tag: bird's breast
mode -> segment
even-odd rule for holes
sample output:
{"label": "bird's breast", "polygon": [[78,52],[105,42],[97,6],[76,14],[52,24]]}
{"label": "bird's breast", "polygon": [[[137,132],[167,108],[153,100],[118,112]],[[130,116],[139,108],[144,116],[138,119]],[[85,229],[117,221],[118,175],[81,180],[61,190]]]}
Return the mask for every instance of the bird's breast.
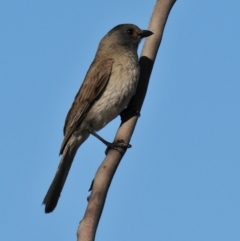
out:
{"label": "bird's breast", "polygon": [[92,126],[90,126],[96,130],[98,130],[103,127],[109,122],[120,114],[120,113],[128,104],[133,95],[135,94],[138,82],[139,76],[139,70],[138,59],[134,56],[127,56],[115,61],[112,67],[112,72],[108,83],[105,90],[101,96],[93,105],[85,119],[91,120],[90,122]]}

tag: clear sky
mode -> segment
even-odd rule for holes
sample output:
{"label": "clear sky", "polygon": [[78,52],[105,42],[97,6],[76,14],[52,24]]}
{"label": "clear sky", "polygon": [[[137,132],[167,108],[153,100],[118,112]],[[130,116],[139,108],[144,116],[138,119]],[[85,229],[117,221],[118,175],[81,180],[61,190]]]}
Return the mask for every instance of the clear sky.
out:
{"label": "clear sky", "polygon": [[[120,241],[124,240],[205,241],[240,241],[240,63],[240,19],[239,14],[240,2],[235,0],[202,1],[178,0],[171,12],[165,30],[161,46],[154,67],[147,95],[138,124],[131,141],[133,147],[128,150],[117,171],[109,191],[106,203],[97,233],[96,240],[109,240]],[[66,114],[93,58],[100,39],[114,26],[121,23],[133,23],[142,28],[147,28],[155,1],[151,0],[141,1],[58,1],[2,0],[0,4],[0,112],[0,147],[1,151],[0,186],[0,240],[42,241],[63,240],[76,240],[76,228],[85,211],[89,187],[96,170],[104,157],[105,146],[92,136],[79,149],[56,210],[47,216],[41,203],[55,173],[59,160],[58,152],[63,138],[62,130]],[[119,117],[99,133],[111,142],[120,122]]]}

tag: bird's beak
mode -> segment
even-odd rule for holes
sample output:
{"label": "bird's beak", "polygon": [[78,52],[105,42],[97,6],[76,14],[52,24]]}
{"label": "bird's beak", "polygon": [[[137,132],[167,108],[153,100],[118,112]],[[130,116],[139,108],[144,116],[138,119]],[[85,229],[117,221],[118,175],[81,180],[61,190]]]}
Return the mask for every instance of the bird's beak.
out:
{"label": "bird's beak", "polygon": [[139,35],[140,35],[141,38],[147,37],[152,35],[154,33],[148,30],[142,30]]}

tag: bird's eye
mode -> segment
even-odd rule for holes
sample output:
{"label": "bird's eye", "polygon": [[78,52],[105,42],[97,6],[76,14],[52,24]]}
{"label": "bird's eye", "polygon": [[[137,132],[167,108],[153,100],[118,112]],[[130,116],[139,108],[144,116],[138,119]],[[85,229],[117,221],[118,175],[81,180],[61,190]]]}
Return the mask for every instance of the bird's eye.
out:
{"label": "bird's eye", "polygon": [[127,32],[128,35],[133,35],[134,32],[133,29],[128,29]]}

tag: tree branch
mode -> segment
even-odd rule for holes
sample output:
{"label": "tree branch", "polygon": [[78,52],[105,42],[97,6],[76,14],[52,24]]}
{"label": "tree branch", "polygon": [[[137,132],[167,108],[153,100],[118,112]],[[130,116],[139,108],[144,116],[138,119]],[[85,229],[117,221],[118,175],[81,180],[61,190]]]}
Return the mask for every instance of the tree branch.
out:
{"label": "tree branch", "polygon": [[[122,115],[122,122],[115,136],[115,141],[122,139],[125,143],[129,143],[135,127],[146,93],[152,69],[162,37],[164,29],[167,19],[172,7],[177,0],[157,0],[153,12],[149,25],[149,29],[155,34],[146,39],[142,51],[140,61],[139,59],[140,67],[140,77],[138,87],[135,95]],[[116,170],[123,156],[119,151],[111,149],[108,152],[106,156],[95,175],[90,196],[88,198],[88,205],[84,216],[79,225],[77,233],[77,241],[94,241],[97,227],[100,219],[109,187]]]}

